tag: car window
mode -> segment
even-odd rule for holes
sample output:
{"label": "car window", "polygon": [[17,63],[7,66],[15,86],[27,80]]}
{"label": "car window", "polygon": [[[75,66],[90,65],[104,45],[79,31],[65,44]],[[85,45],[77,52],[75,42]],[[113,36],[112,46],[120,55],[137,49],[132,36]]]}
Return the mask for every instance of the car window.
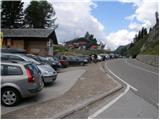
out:
{"label": "car window", "polygon": [[39,62],[32,58],[28,57],[24,55],[22,57],[27,61],[29,61],[36,64],[41,64]]}
{"label": "car window", "polygon": [[54,61],[59,61],[59,58],[57,57],[52,57],[52,59],[56,60]]}
{"label": "car window", "polygon": [[63,60],[67,60],[67,59],[64,55],[62,58]]}
{"label": "car window", "polygon": [[1,60],[8,60],[8,59],[7,55],[2,55],[1,53]]}
{"label": "car window", "polygon": [[10,55],[8,56],[9,60],[16,60],[21,61],[25,61],[25,60],[17,56]]}
{"label": "car window", "polygon": [[1,68],[1,74],[3,77],[4,73],[4,65],[2,65],[0,66]]}
{"label": "car window", "polygon": [[27,68],[29,68],[29,70],[30,70],[32,75],[39,73],[40,73],[40,71],[36,65],[32,64],[28,64],[24,66]]}
{"label": "car window", "polygon": [[73,58],[71,59],[76,61],[77,59],[77,57],[71,57]]}
{"label": "car window", "polygon": [[51,57],[48,57],[48,60],[52,62],[56,62],[56,60]]}
{"label": "car window", "polygon": [[41,62],[39,58],[36,56],[34,56],[30,57],[39,62]]}
{"label": "car window", "polygon": [[3,75],[22,75],[23,73],[20,67],[19,66],[9,65],[4,65],[3,69],[5,69],[5,71]]}
{"label": "car window", "polygon": [[16,66],[8,66],[7,76],[8,75],[22,75],[23,73],[20,67]]}
{"label": "car window", "polygon": [[45,61],[46,60],[48,59],[40,56],[39,57],[40,59]]}

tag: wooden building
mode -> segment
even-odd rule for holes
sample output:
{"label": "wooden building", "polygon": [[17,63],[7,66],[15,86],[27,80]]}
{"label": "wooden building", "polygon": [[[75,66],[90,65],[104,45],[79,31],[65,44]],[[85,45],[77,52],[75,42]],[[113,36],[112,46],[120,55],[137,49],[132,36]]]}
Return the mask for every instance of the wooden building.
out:
{"label": "wooden building", "polygon": [[3,40],[2,47],[5,48],[19,48],[24,49],[29,53],[43,55],[53,55],[53,44],[58,44],[56,34],[54,29],[2,29],[1,31],[3,34]]}
{"label": "wooden building", "polygon": [[77,48],[80,49],[90,49],[93,43],[89,40],[83,37],[79,38],[78,38],[65,42],[65,46],[66,46],[73,49]]}

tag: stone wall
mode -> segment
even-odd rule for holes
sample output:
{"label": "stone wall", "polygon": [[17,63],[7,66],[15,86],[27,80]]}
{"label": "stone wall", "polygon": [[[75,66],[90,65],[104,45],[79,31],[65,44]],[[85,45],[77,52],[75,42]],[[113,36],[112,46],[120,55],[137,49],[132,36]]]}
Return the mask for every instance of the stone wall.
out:
{"label": "stone wall", "polygon": [[151,55],[139,55],[135,58],[138,60],[144,63],[157,67],[159,67],[159,56]]}

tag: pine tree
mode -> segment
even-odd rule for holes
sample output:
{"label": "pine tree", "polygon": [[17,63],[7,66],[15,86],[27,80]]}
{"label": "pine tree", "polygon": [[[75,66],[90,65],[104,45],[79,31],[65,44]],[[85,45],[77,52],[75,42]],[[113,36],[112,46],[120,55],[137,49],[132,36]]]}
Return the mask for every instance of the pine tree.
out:
{"label": "pine tree", "polygon": [[156,22],[157,25],[159,22],[159,16],[158,12],[155,12]]}
{"label": "pine tree", "polygon": [[23,26],[23,15],[24,17],[23,10],[23,5],[24,3],[19,0],[20,1],[2,1],[2,5],[1,20],[2,20],[1,25],[2,28],[18,28]]}
{"label": "pine tree", "polygon": [[87,31],[84,37],[87,39],[89,39],[89,35],[90,36],[88,31]]}
{"label": "pine tree", "polygon": [[55,12],[51,4],[50,4],[46,1],[31,1],[30,5],[25,9],[25,23],[27,27],[27,25],[31,28],[46,28],[51,27],[55,25],[54,23],[56,19],[52,17],[56,16],[55,15]]}

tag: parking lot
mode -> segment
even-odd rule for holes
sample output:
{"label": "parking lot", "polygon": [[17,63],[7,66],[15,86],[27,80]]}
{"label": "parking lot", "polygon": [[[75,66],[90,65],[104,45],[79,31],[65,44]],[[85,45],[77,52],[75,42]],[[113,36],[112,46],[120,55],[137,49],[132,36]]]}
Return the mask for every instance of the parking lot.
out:
{"label": "parking lot", "polygon": [[58,76],[54,84],[52,86],[52,84],[45,86],[43,90],[36,96],[30,98],[24,99],[21,103],[14,107],[9,107],[1,106],[2,115],[12,111],[16,110],[29,106],[31,106],[38,103],[44,102],[48,100],[50,100],[62,95],[72,87],[80,77],[85,71],[86,70],[82,68],[84,67],[68,67],[70,68],[66,68],[62,70],[61,71],[58,75]]}
{"label": "parking lot", "polygon": [[[112,58],[111,55],[108,59],[108,55],[95,55],[97,54],[91,56],[87,55],[83,55],[53,56],[43,56],[24,53],[19,53],[19,50],[15,49],[10,49],[10,51],[2,52],[1,57],[1,75],[2,79],[1,94],[2,106],[1,104],[2,112],[2,117],[6,118],[13,114],[18,112],[18,115],[22,109],[27,109],[36,106],[43,107],[40,105],[45,104],[52,102],[55,103],[51,105],[59,107],[59,109],[55,109],[54,114],[55,115],[57,114],[57,110],[64,109],[60,111],[65,110],[65,106],[69,104],[68,103],[73,101],[77,103],[74,104],[83,104],[80,102],[87,102],[89,96],[91,96],[101,90],[100,88],[97,92],[96,89],[101,87],[104,81],[110,84],[106,84],[107,87],[102,89],[107,89],[107,91],[115,87],[117,83],[111,82],[105,80],[106,76],[104,75],[103,70],[101,65],[102,61],[106,61]],[[55,100],[65,96],[65,94],[70,90],[75,93],[68,96],[70,98],[62,99],[61,103],[55,102]],[[103,78],[102,83],[100,82],[96,85],[97,80],[99,75]],[[85,92],[85,97],[82,91],[88,88],[89,90]],[[77,81],[81,81],[82,85],[80,87]],[[72,90],[76,85],[76,91]],[[82,97],[81,99],[75,100],[80,97]],[[90,78],[94,83],[90,82]],[[51,108],[47,106],[47,109],[51,109]],[[95,92],[95,93],[91,90],[92,88]],[[82,76],[86,73],[85,77]],[[106,90],[102,90],[103,93]],[[79,94],[82,93],[82,96]],[[88,92],[88,96],[86,93]],[[70,103],[71,105],[74,103]]]}

